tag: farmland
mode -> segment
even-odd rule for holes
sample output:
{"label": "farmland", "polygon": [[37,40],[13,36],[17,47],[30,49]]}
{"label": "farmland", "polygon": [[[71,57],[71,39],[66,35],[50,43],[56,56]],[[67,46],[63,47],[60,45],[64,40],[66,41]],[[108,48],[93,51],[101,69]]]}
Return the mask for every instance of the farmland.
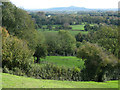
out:
{"label": "farmland", "polygon": [[[72,29],[66,31],[69,31],[73,36],[77,35],[78,33],[87,34],[88,33],[88,31],[84,31],[84,27],[85,25],[83,24],[82,25],[70,25],[70,27],[72,27]],[[52,30],[46,29],[47,28],[47,25],[42,25],[42,27],[43,27],[42,29],[38,29],[40,31],[44,33],[56,33],[59,32],[58,30],[55,29],[56,26],[60,26],[60,25],[51,25],[53,29]],[[91,26],[93,26],[93,24]],[[43,28],[45,28],[43,29]],[[61,30],[61,29],[60,30]],[[63,29],[62,30],[63,30]]]}
{"label": "farmland", "polygon": [[80,68],[84,67],[84,61],[81,59],[71,56],[48,56],[44,59],[41,59],[41,60],[42,63],[46,62],[54,64],[60,66],[62,66],[70,68],[77,67],[82,67]]}

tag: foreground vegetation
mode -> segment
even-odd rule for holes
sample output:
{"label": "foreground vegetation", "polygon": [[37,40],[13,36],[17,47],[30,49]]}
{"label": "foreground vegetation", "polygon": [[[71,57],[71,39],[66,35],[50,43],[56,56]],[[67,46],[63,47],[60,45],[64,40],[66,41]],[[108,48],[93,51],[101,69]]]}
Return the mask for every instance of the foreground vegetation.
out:
{"label": "foreground vegetation", "polygon": [[100,83],[92,81],[87,82],[83,82],[69,81],[63,81],[53,80],[49,80],[37,79],[25,77],[12,75],[4,73],[2,75],[2,87],[5,88],[118,88],[118,82],[117,80],[113,81],[102,82]]}

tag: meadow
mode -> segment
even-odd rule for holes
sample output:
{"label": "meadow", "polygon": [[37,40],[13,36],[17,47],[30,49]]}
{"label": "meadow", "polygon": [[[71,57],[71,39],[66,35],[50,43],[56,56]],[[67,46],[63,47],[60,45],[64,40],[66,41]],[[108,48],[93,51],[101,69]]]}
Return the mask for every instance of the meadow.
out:
{"label": "meadow", "polygon": [[71,26],[73,30],[84,30],[84,26],[86,25],[82,24],[84,25],[69,25]]}
{"label": "meadow", "polygon": [[[71,25],[69,26],[73,28],[69,30],[66,31],[68,31],[74,36],[79,33],[86,34],[88,34],[88,31],[84,31],[84,28],[85,24],[81,24],[83,25]],[[44,30],[42,29],[38,29],[38,30],[43,32],[46,33],[55,33],[59,32],[54,29],[56,28],[54,27],[59,26],[61,25],[51,25],[53,29],[53,30],[46,29],[47,28],[47,25],[42,25],[43,28],[46,28]],[[93,24],[90,25],[93,26]]]}
{"label": "meadow", "polygon": [[86,81],[83,82],[81,81],[76,82],[78,81],[63,81],[53,80],[49,80],[37,79],[31,78],[20,76],[13,75],[4,73],[2,73],[2,88],[118,88],[118,82],[117,80],[102,82]]}
{"label": "meadow", "polygon": [[48,56],[44,59],[41,59],[41,63],[47,62],[50,63],[60,66],[66,67],[69,68],[78,67],[83,68],[84,66],[84,61],[81,59],[74,56]]}

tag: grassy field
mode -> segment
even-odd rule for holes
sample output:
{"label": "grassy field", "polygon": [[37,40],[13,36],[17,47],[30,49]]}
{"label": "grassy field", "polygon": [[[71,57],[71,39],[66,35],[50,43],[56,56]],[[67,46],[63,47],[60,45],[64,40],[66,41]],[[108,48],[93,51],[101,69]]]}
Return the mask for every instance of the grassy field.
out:
{"label": "grassy field", "polygon": [[[71,26],[73,30],[84,30],[84,26],[86,25],[82,24],[84,25],[70,25],[70,28]],[[54,30],[56,26],[61,26],[59,25],[51,25]],[[47,25],[42,25],[43,28],[47,28]],[[41,29],[40,28],[40,30],[41,30]]]}
{"label": "grassy field", "polygon": [[[85,31],[84,30],[84,26],[86,25],[82,24],[84,25],[70,25],[72,28],[72,30],[67,30],[74,36],[79,33],[79,32],[83,34],[87,34],[89,32]],[[44,29],[46,30],[40,29],[37,30],[44,32],[45,33],[57,33],[59,31]],[[53,29],[56,29],[54,28],[58,25],[52,25]],[[48,25],[43,25],[44,28],[48,27],[46,26]],[[82,30],[84,31],[79,31]]]}
{"label": "grassy field", "polygon": [[99,82],[95,82],[91,81],[87,82],[77,81],[79,82],[73,81],[63,81],[53,80],[49,80],[37,79],[20,76],[17,76],[4,73],[2,75],[2,88],[118,88],[118,82],[117,80],[115,81]]}
{"label": "grassy field", "polygon": [[70,56],[48,56],[44,59],[41,59],[42,62],[47,62],[55,64],[59,66],[69,67],[70,68],[77,67],[81,67],[81,70],[84,66],[84,61],[83,60],[76,57]]}
{"label": "grassy field", "polygon": [[73,30],[84,30],[84,26],[86,25],[69,25],[71,26]]}

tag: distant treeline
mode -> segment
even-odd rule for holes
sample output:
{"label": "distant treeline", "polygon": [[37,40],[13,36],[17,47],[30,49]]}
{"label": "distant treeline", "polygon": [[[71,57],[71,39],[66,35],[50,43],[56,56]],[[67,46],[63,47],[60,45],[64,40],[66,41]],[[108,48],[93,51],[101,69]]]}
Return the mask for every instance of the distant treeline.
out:
{"label": "distant treeline", "polygon": [[79,12],[76,14],[63,14],[65,13],[61,14],[53,14],[41,12],[33,12],[35,13],[31,12],[30,14],[35,21],[36,25],[40,26],[41,25],[65,25],[63,24],[67,23],[71,25],[77,25],[81,24],[85,22],[89,24],[95,23],[96,24],[104,23],[105,24],[110,25],[110,24],[114,25],[118,25],[118,13],[113,11],[99,12],[98,11],[94,12],[90,11],[92,12]]}

